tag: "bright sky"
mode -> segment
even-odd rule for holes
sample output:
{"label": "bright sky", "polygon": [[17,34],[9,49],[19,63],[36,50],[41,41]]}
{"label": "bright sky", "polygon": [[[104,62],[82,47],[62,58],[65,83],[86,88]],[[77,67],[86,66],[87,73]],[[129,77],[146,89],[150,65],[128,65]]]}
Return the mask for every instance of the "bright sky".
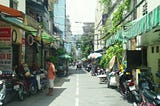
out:
{"label": "bright sky", "polygon": [[[98,0],[66,0],[66,7],[67,15],[69,15],[71,23],[71,29],[73,34],[75,34],[82,33],[82,29],[81,26],[83,25],[82,22],[95,22],[95,18],[96,2]],[[75,22],[79,22],[80,23],[75,23]]]}

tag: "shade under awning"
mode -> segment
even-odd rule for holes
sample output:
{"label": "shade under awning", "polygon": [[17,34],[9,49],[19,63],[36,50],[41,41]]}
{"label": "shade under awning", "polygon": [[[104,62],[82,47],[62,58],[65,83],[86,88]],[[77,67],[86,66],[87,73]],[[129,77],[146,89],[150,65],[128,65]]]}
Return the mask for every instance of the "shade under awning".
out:
{"label": "shade under awning", "polygon": [[7,6],[0,5],[0,12],[1,12],[7,15],[14,17],[19,17],[24,18],[24,14],[22,12],[12,8],[6,7]]}

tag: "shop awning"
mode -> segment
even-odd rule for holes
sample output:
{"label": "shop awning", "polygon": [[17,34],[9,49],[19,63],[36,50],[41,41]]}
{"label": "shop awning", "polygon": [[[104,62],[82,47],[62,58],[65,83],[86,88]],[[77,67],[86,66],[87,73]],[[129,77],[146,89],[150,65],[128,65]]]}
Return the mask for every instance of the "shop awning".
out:
{"label": "shop awning", "polygon": [[159,6],[152,11],[147,14],[141,18],[137,20],[133,20],[133,22],[131,22],[131,24],[128,29],[124,31],[123,29],[119,31],[114,35],[112,36],[108,39],[107,39],[106,43],[106,47],[110,47],[109,46],[114,44],[118,41],[123,41],[127,39],[125,38],[129,39],[133,38],[139,35],[141,35],[149,31],[158,26],[160,26],[160,6]]}
{"label": "shop awning", "polygon": [[151,12],[144,16],[140,19],[138,20],[140,21],[138,21],[132,25],[128,31],[126,31],[126,34],[128,38],[132,38],[138,35],[145,33],[149,31],[155,27],[159,25],[160,25],[160,6],[159,6],[152,11]]}
{"label": "shop awning", "polygon": [[15,9],[11,8],[1,5],[0,6],[0,12],[6,14],[4,15],[8,15],[12,17],[17,17],[24,18],[24,14],[22,12]]}
{"label": "shop awning", "polygon": [[46,33],[48,32],[43,31],[42,34],[42,38],[44,43],[50,43],[55,41],[56,40],[53,35]]}
{"label": "shop awning", "polygon": [[116,34],[112,36],[108,39],[107,39],[106,43],[106,47],[110,47],[109,46],[114,44],[119,41],[123,41],[123,33],[122,35],[123,31],[124,30],[119,30]]}
{"label": "shop awning", "polygon": [[28,31],[32,32],[33,31],[38,31],[36,29],[30,26],[28,26],[26,25],[21,22],[19,22],[21,21],[16,18],[12,17],[6,17],[2,15],[1,15],[0,19],[4,21],[12,24],[25,30]]}

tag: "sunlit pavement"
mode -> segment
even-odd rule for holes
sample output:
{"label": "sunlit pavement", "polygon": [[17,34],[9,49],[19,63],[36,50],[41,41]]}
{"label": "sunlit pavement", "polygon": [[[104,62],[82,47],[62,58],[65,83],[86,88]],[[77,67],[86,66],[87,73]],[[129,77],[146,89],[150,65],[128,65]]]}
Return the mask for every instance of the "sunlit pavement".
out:
{"label": "sunlit pavement", "polygon": [[6,104],[6,106],[133,106],[127,102],[127,101],[123,99],[119,92],[118,93],[115,89],[107,88],[106,84],[99,84],[99,80],[97,77],[93,76],[92,76],[88,73],[82,70],[75,70],[75,67],[70,67],[70,73],[68,77],[58,77],[55,82],[55,87],[53,96],[47,96],[45,95],[46,91],[37,93],[36,95],[27,96],[24,101],[18,101],[15,97],[15,100],[11,101],[12,102]]}

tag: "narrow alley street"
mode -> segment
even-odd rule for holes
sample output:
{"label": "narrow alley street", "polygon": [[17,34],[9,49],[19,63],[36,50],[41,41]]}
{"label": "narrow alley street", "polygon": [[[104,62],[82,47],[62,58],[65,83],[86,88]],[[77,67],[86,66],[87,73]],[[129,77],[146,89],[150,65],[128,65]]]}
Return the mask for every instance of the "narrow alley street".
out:
{"label": "narrow alley street", "polygon": [[47,96],[46,97],[45,92],[39,93],[33,96],[26,97],[24,101],[20,101],[16,100],[12,101],[11,102],[6,104],[6,106],[132,106],[125,100],[123,100],[123,99],[119,92],[118,92],[114,89],[107,88],[106,84],[99,84],[99,81],[97,77],[91,75],[83,70],[76,71],[74,67],[71,67],[70,70],[70,75],[67,77],[58,77],[56,80],[55,84],[54,95],[52,96]]}

